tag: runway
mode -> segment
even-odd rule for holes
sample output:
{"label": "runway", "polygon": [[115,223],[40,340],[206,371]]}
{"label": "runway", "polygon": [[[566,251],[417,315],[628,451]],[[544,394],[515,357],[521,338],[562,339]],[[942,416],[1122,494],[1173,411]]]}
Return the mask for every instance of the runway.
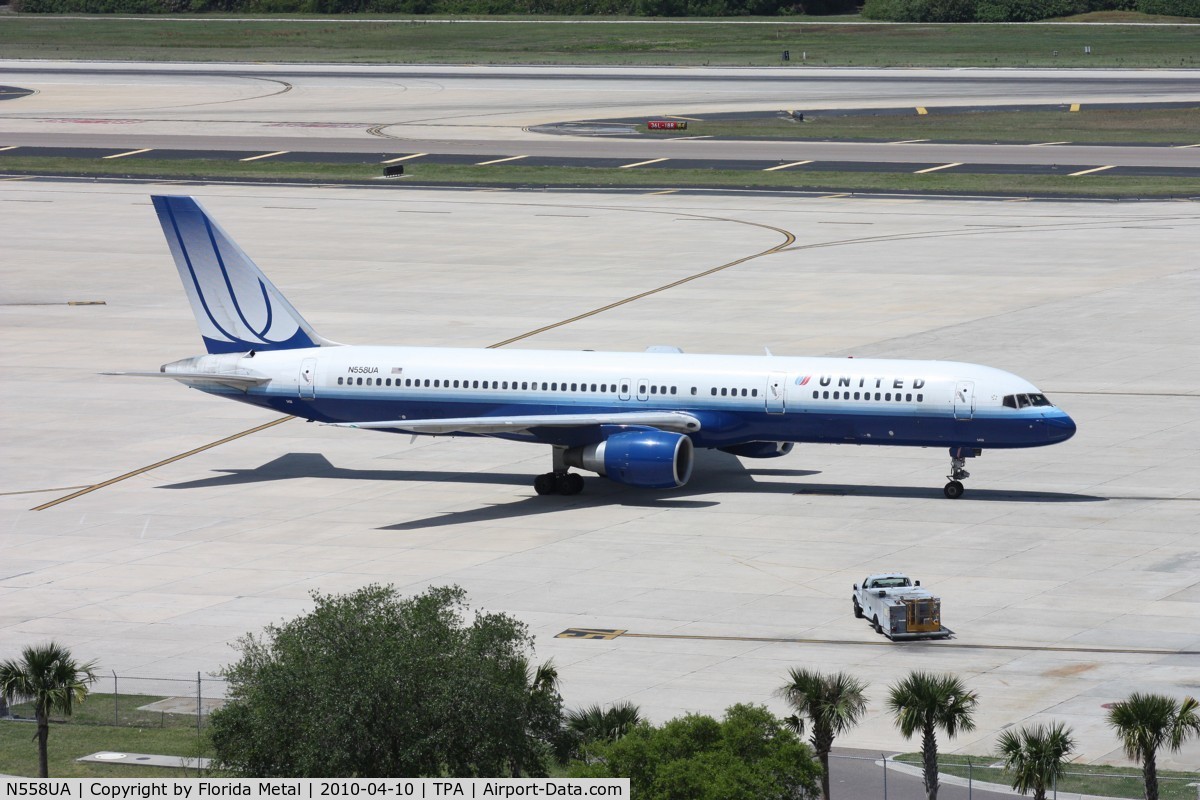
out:
{"label": "runway", "polygon": [[[6,340],[0,479],[0,650],[52,635],[117,673],[186,678],[229,662],[234,637],[307,608],[309,591],[338,592],[382,580],[412,592],[430,584],[461,583],[477,605],[518,615],[537,636],[538,657],[558,663],[568,706],[630,699],[654,720],[749,700],[783,710],[773,692],[792,665],[848,670],[871,682],[869,719],[839,743],[881,751],[907,750],[882,706],[888,684],[913,667],[955,671],[982,696],[978,729],[943,750],[986,753],[998,730],[1030,720],[1066,720],[1076,731],[1083,761],[1123,761],[1102,707],[1134,690],[1190,693],[1200,668],[1197,569],[1200,379],[1188,365],[1200,354],[1193,309],[1200,300],[1200,220],[1195,203],[1088,204],[753,196],[368,190],[290,186],[189,187],[0,182],[7,253],[0,318]],[[97,374],[147,368],[197,352],[200,342],[146,196],[151,191],[195,192],[321,333],[341,341],[470,346],[630,349],[673,343],[686,351],[945,358],[992,364],[1029,377],[1079,421],[1079,435],[1061,447],[983,455],[960,502],[943,499],[944,451],[803,446],[784,459],[757,462],[704,452],[691,483],[670,493],[634,491],[594,478],[577,498],[536,497],[529,484],[549,459],[540,447],[494,441],[408,438],[306,425],[173,386]],[[852,616],[848,587],[874,569],[907,569],[940,594],[953,647],[888,645]],[[570,628],[626,630],[611,639],[555,638]],[[1200,768],[1195,742],[1161,766]]]}
{"label": "runway", "polygon": [[897,164],[1060,165],[1190,169],[1200,167],[1200,148],[1080,146],[1068,143],[1047,147],[972,144],[601,139],[581,136],[545,136],[529,128],[574,120],[770,110],[970,105],[986,97],[988,104],[1155,102],[1200,101],[1200,75],[1190,71],[923,70],[501,67],[406,67],[153,64],[124,65],[7,61],[0,66],[35,94],[0,105],[0,146],[216,151],[359,153],[391,152],[492,157],[643,159],[786,163],[805,160],[827,163]]}

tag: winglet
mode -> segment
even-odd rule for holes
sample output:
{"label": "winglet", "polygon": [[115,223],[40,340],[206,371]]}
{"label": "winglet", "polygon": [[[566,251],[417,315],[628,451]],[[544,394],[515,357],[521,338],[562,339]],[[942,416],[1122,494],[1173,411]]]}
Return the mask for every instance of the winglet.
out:
{"label": "winglet", "polygon": [[228,235],[204,210],[196,200],[187,196],[152,196],[153,203],[206,346],[209,353],[297,349],[337,344],[321,337]]}

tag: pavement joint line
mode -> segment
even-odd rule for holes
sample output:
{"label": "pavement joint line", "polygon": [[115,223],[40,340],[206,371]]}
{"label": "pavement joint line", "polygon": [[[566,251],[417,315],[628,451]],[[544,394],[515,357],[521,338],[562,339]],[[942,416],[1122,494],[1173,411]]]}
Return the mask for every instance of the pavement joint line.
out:
{"label": "pavement joint line", "polygon": [[931,141],[928,139],[911,139],[909,140],[903,140],[891,142],[888,144],[899,144],[918,143]]}
{"label": "pavement joint line", "polygon": [[281,155],[288,153],[290,151],[277,151],[275,152],[267,153],[239,159],[240,162],[249,162]]}
{"label": "pavement joint line", "polygon": [[713,135],[697,135],[695,136],[678,137],[671,140],[672,141],[687,141],[713,138]]}
{"label": "pavement joint line", "polygon": [[1080,176],[1107,170],[1114,168],[1115,165],[1110,165],[1106,166],[1102,166],[1071,173],[1067,176],[1071,177]]}
{"label": "pavement joint line", "polygon": [[479,166],[503,163],[523,159],[528,158],[528,155],[517,155],[519,156],[506,157],[482,162],[478,162],[474,165]]}
{"label": "pavement joint line", "polygon": [[125,157],[147,152],[151,152],[152,148],[143,148],[109,155],[101,157],[104,159],[113,159]]}
{"label": "pavement joint line", "polygon": [[1072,142],[1066,141],[1056,141],[1052,142],[1033,143],[1026,146],[1035,147],[1048,146],[1069,144]]}
{"label": "pavement joint line", "polygon": [[96,484],[84,488],[67,495],[32,508],[31,511],[42,511],[111,485],[142,474],[232,441],[275,426],[295,418],[291,416],[286,416],[254,427],[157,462],[148,466],[137,469]]}
{"label": "pavement joint line", "polygon": [[662,162],[670,159],[663,157],[665,158],[659,158],[622,165],[617,168],[623,169],[633,168],[637,167]]}
{"label": "pavement joint line", "polygon": [[955,162],[953,163],[949,163],[915,171],[913,174],[926,174],[963,165],[963,162]]}
{"label": "pavement joint line", "polygon": [[428,155],[425,153],[417,153],[408,155],[387,160],[380,162],[383,164],[392,164]]}
{"label": "pavement joint line", "polygon": [[624,633],[619,634],[619,638],[640,638],[673,640],[736,641],[749,642],[811,644],[894,647],[928,647],[975,650],[992,650],[1034,652],[1059,652],[1072,653],[1200,656],[1200,650],[1181,650],[1138,648],[1074,647],[1050,645],[1014,645],[956,642],[943,640],[939,641],[926,641],[894,642],[883,637],[878,640],[855,640],[790,637],[759,637],[694,634]]}
{"label": "pavement joint line", "polygon": [[812,163],[812,160],[805,160],[801,161],[798,161],[766,168],[761,171],[773,171],[782,170],[791,167],[804,165]]}

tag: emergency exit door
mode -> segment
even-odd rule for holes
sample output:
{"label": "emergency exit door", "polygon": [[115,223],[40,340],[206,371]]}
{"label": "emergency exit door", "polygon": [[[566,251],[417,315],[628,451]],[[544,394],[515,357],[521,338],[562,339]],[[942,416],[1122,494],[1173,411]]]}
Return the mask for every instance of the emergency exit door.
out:
{"label": "emergency exit door", "polygon": [[317,359],[313,358],[307,358],[302,361],[298,380],[299,396],[306,399],[315,399],[315,374]]}

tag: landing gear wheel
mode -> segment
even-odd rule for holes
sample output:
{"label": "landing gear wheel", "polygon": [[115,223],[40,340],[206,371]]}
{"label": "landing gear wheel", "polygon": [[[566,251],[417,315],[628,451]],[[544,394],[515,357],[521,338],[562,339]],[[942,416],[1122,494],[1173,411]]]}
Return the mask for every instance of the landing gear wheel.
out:
{"label": "landing gear wheel", "polygon": [[546,473],[536,477],[533,485],[535,490],[538,495],[547,495],[556,493],[557,489],[557,485],[556,476],[552,473]]}
{"label": "landing gear wheel", "polygon": [[554,476],[557,493],[561,495],[575,495],[581,492],[584,487],[584,478],[576,473],[562,473]]}
{"label": "landing gear wheel", "polygon": [[859,603],[858,603],[857,599],[852,599],[854,616],[856,619],[860,619],[864,617],[863,610]]}
{"label": "landing gear wheel", "polygon": [[878,634],[882,634],[882,627],[876,615],[872,620],[872,624],[874,631]]}
{"label": "landing gear wheel", "polygon": [[949,499],[956,499],[962,496],[965,491],[965,487],[960,481],[954,480],[946,484],[944,488],[944,494]]}

